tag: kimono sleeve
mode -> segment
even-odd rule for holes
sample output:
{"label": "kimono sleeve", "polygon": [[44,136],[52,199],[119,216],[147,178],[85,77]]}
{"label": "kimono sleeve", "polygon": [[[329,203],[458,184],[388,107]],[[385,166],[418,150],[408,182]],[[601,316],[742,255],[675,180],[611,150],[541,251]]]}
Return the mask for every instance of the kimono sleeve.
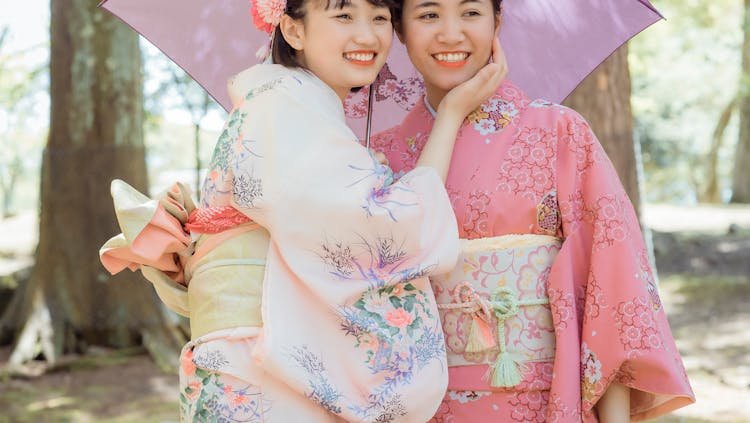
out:
{"label": "kimono sleeve", "polygon": [[446,246],[458,245],[455,219],[443,183],[435,170],[427,167],[416,168],[395,182],[390,168],[377,162],[346,125],[339,104],[328,106],[326,97],[321,95],[319,87],[309,81],[286,77],[262,94],[244,103],[239,109],[240,116],[246,116],[241,132],[241,140],[235,143],[233,178],[233,205],[256,222],[267,228],[276,240],[289,235],[290,245],[313,247],[323,244],[322,234],[333,243],[355,238],[365,242],[373,242],[384,237],[398,239],[402,254],[411,256],[415,262],[435,263],[427,270],[428,274],[446,272],[454,266],[456,252]]}
{"label": "kimono sleeve", "polygon": [[[580,379],[582,413],[589,413],[612,382],[616,381],[631,388],[631,417],[635,420],[653,418],[694,402],[694,396],[668,324],[635,211],[609,159],[585,120],[575,112],[565,109],[558,121],[557,185],[564,240],[550,283],[550,298],[554,299],[552,307],[558,338],[559,361],[566,360],[567,351],[580,351],[580,357],[568,357],[570,363],[579,359],[580,373],[562,369],[568,379]],[[577,314],[577,325],[572,325],[559,316]],[[575,304],[575,313],[564,310],[566,304]]]}

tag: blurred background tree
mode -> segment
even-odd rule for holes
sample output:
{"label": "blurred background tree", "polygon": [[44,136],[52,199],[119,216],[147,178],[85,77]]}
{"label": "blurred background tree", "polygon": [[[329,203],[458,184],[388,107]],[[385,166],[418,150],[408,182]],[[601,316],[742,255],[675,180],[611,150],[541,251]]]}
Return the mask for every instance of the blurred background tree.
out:
{"label": "blurred background tree", "polygon": [[143,113],[141,61],[138,37],[131,29],[96,7],[97,0],[60,0],[51,2],[51,54],[50,71],[51,125],[42,163],[40,231],[34,269],[28,282],[18,289],[2,320],[2,327],[15,334],[13,350],[9,360],[11,365],[18,365],[42,355],[49,363],[54,363],[63,353],[84,352],[89,345],[122,347],[144,344],[157,362],[166,368],[173,367],[183,339],[165,313],[153,291],[138,275],[127,272],[112,279],[101,266],[96,253],[103,242],[118,231],[108,191],[111,179],[122,178],[145,193],[148,185],[143,138]]}
{"label": "blurred background tree", "polygon": [[732,190],[732,202],[741,203],[750,203],[750,0],[744,0],[743,40],[741,52],[742,60],[741,71],[737,99],[739,106],[739,137],[736,148]]}

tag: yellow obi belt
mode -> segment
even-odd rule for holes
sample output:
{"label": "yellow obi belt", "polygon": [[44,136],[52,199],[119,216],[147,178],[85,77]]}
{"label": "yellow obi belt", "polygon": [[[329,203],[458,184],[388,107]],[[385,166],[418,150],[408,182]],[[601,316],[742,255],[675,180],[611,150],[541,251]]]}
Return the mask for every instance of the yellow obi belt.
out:
{"label": "yellow obi belt", "polygon": [[191,338],[196,339],[211,332],[222,329],[244,326],[262,326],[261,313],[261,301],[268,234],[266,230],[255,225],[245,225],[214,235],[202,235],[197,242],[195,252],[185,265],[186,277],[188,284],[187,296],[190,315]]}
{"label": "yellow obi belt", "polygon": [[489,365],[489,385],[494,388],[511,388],[534,376],[539,363],[550,363],[554,360],[555,346],[555,332],[547,292],[547,284],[550,270],[563,242],[558,238],[542,235],[507,235],[496,237],[462,241],[462,250],[456,267],[451,273],[430,278],[436,296],[446,341],[448,363],[449,367]]}

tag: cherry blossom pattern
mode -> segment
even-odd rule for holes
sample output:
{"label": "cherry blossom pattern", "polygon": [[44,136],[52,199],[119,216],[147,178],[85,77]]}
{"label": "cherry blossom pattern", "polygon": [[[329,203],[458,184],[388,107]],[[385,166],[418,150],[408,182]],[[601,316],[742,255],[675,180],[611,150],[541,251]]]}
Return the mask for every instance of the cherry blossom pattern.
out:
{"label": "cherry blossom pattern", "polygon": [[662,348],[663,344],[660,333],[656,327],[656,322],[654,312],[651,303],[647,298],[638,296],[629,301],[619,303],[613,311],[614,317],[620,340],[628,358],[632,358],[636,357],[643,352]]}
{"label": "cherry blossom pattern", "polygon": [[539,127],[522,127],[508,150],[507,160],[504,160],[500,167],[496,189],[513,193],[534,202],[538,202],[554,188],[554,172],[556,160],[555,156],[557,139],[555,133]]}

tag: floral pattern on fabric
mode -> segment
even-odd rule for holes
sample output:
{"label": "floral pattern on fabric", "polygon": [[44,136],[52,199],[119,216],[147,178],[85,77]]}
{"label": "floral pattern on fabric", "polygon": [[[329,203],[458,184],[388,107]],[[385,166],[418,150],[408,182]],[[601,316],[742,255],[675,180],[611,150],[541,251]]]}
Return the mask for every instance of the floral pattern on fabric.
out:
{"label": "floral pattern on fabric", "polygon": [[532,201],[538,202],[548,193],[553,190],[554,186],[553,170],[555,166],[555,153],[557,138],[554,133],[545,129],[536,127],[524,127],[519,132],[508,151],[509,160],[505,161],[500,165],[497,188],[500,191],[508,191]]}
{"label": "floral pattern on fabric", "polygon": [[301,347],[296,347],[288,354],[293,361],[298,366],[305,370],[309,378],[308,383],[310,389],[307,393],[307,397],[329,412],[339,414],[342,410],[339,401],[343,394],[335,387],[331,385],[328,376],[326,366],[320,357],[316,354],[310,351],[306,345]]}
{"label": "floral pattern on fabric", "polygon": [[633,358],[646,351],[655,350],[662,348],[662,340],[655,324],[655,320],[654,311],[649,300],[644,297],[638,297],[629,301],[620,303],[614,311],[614,315],[620,340],[627,353],[629,358]]}
{"label": "floral pattern on fabric", "polygon": [[[375,102],[382,101],[391,100],[404,110],[407,111],[413,109],[424,93],[424,83],[421,77],[411,77],[400,79],[394,75],[386,64],[381,70],[372,86],[376,88],[373,94]],[[349,94],[344,102],[344,108],[346,116],[352,118],[362,118],[366,117],[368,108],[367,105],[370,87],[365,87],[354,93]]]}
{"label": "floral pattern on fabric", "polygon": [[488,236],[490,232],[488,210],[491,200],[490,193],[482,191],[474,191],[469,194],[468,200],[466,203],[466,211],[461,227],[467,238],[471,239],[484,237]]}
{"label": "floral pattern on fabric", "polygon": [[[379,416],[373,421],[390,422],[404,415],[398,397],[393,395],[395,387],[409,383],[416,372],[445,354],[444,340],[441,328],[425,326],[425,322],[433,321],[436,317],[430,309],[425,293],[409,282],[422,273],[417,269],[407,269],[402,272],[395,271],[406,256],[396,248],[393,239],[381,239],[374,250],[376,259],[369,262],[375,265],[367,270],[354,259],[351,248],[339,245],[326,249],[330,252],[328,262],[334,266],[336,275],[344,278],[356,271],[365,273],[374,286],[352,305],[341,308],[339,312],[342,320],[341,327],[346,334],[355,338],[355,346],[365,353],[364,362],[373,374],[383,374],[384,381],[369,398],[369,405],[353,410],[361,417],[370,419],[374,415]],[[404,282],[384,279],[384,275],[395,273],[402,276]],[[410,339],[417,340],[411,344]]]}
{"label": "floral pattern on fabric", "polygon": [[512,398],[509,402],[514,408],[511,414],[512,421],[527,423],[533,422],[542,423],[546,422],[547,406],[549,395],[549,391],[527,391],[512,394]]}
{"label": "floral pattern on fabric", "polygon": [[468,115],[467,119],[472,125],[474,129],[482,135],[487,135],[498,132],[508,126],[519,114],[519,110],[513,102],[507,101],[501,97],[495,96],[483,104],[478,107],[475,111]]}
{"label": "floral pattern on fabric", "polygon": [[583,342],[581,348],[581,367],[582,373],[581,378],[582,396],[584,401],[590,401],[596,397],[597,393],[597,385],[602,378],[602,365],[595,354],[589,348],[585,341]]}
{"label": "floral pattern on fabric", "polygon": [[551,191],[544,196],[537,206],[537,233],[553,236],[557,235],[561,229],[561,220],[556,191]]}
{"label": "floral pattern on fabric", "polygon": [[217,370],[228,364],[221,351],[211,350],[196,357],[192,349],[187,349],[181,357],[180,376],[180,404],[181,422],[238,422],[261,423],[265,421],[264,416],[271,408],[270,401],[265,400],[260,388]]}
{"label": "floral pattern on fabric", "polygon": [[600,316],[602,310],[608,307],[606,297],[603,293],[600,283],[597,280],[596,275],[592,272],[590,272],[588,280],[589,282],[586,289],[585,300],[584,320],[584,324],[596,319]]}

